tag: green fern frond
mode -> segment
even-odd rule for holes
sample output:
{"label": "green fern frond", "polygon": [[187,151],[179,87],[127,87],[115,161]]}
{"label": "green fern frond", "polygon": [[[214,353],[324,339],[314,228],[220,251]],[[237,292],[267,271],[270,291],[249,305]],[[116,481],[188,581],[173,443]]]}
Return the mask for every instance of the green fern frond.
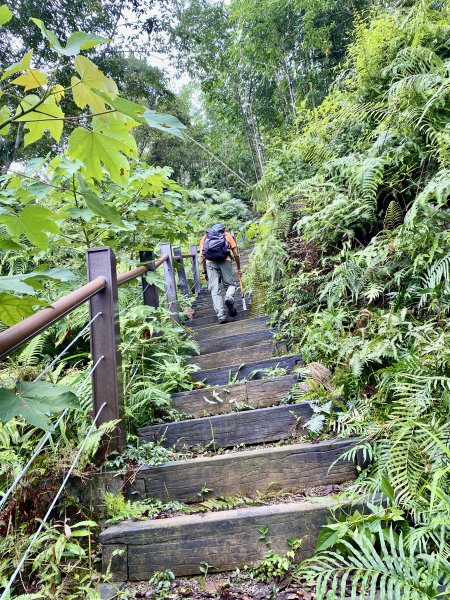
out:
{"label": "green fern frond", "polygon": [[403,222],[403,214],[401,209],[397,201],[392,200],[389,204],[386,210],[386,214],[384,220],[384,229],[393,230]]}
{"label": "green fern frond", "polygon": [[369,600],[380,598],[392,599],[404,597],[413,600],[436,599],[439,590],[440,578],[445,572],[445,581],[448,582],[450,571],[438,556],[427,557],[415,554],[406,548],[403,534],[396,535],[392,527],[384,531],[379,523],[371,534],[364,529],[353,533],[351,543],[345,540],[340,541],[346,554],[328,551],[321,552],[303,564],[300,571],[307,579],[316,581],[316,594],[318,598],[343,599],[347,597],[346,589],[350,586],[352,599],[365,598]]}

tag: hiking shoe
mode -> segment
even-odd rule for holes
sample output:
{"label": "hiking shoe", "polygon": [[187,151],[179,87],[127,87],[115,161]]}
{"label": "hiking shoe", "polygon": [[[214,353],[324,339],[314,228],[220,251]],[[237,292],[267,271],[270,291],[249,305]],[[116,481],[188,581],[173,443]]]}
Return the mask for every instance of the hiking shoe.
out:
{"label": "hiking shoe", "polygon": [[221,317],[219,317],[219,320],[218,318],[220,324],[224,324],[228,322],[228,318],[225,316]]}
{"label": "hiking shoe", "polygon": [[234,305],[234,301],[232,298],[229,298],[225,299],[225,306],[227,307],[228,313],[230,317],[234,317],[237,316],[237,311]]}

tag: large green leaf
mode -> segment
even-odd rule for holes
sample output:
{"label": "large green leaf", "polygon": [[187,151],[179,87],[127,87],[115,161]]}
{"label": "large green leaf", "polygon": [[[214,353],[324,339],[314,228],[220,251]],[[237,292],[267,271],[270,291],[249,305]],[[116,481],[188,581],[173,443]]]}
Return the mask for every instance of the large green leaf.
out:
{"label": "large green leaf", "polygon": [[19,274],[11,276],[0,276],[0,292],[8,291],[23,294],[33,294],[36,288],[41,289],[40,281],[44,280],[73,281],[77,278],[72,271],[64,268],[53,268],[47,270],[30,272],[25,274]]}
{"label": "large green leaf", "polygon": [[145,275],[145,278],[148,284],[150,284],[154,285],[158,288],[163,291],[165,290],[165,282],[164,278],[160,273],[153,271],[147,271]]}
{"label": "large green leaf", "polygon": [[70,157],[81,160],[88,175],[99,181],[103,180],[102,164],[105,168],[114,182],[122,185],[126,184],[129,174],[129,166],[127,157],[137,157],[137,149],[135,140],[129,132],[128,125],[119,121],[93,118],[93,130],[79,127],[71,133],[68,143],[68,153]]}
{"label": "large green leaf", "polygon": [[[0,108],[0,123],[4,122],[10,118],[10,112],[9,108],[5,105]],[[10,125],[8,124],[6,125],[0,129],[0,135],[7,135],[10,129]]]}
{"label": "large green leaf", "polygon": [[38,69],[30,69],[12,81],[11,84],[16,85],[23,86],[25,91],[43,87],[47,84],[48,79],[46,73]]}
{"label": "large green leaf", "polygon": [[[28,130],[24,137],[24,145],[26,146],[42,138],[46,129],[58,143],[62,135],[64,114],[62,110],[56,102],[54,96],[50,96],[34,110],[23,116],[16,116],[15,121],[26,122],[25,126]],[[39,97],[35,95],[27,95],[21,102],[15,114],[20,115],[23,111],[28,110],[39,102]]]}
{"label": "large green leaf", "polygon": [[76,280],[76,276],[73,272],[68,269],[61,267],[52,268],[40,271],[36,271],[20,276],[29,283],[36,289],[42,289],[42,280],[50,280],[64,282],[70,282]]}
{"label": "large green leaf", "polygon": [[4,80],[11,75],[15,74],[21,71],[28,70],[30,69],[31,61],[33,54],[33,50],[29,50],[22,58],[19,62],[12,65],[6,68],[2,75],[0,80]]}
{"label": "large green leaf", "polygon": [[105,104],[102,99],[92,88],[98,89],[108,93],[117,94],[118,92],[115,82],[104,74],[91,60],[83,56],[77,56],[74,61],[75,66],[80,77],[74,76],[71,79],[72,92],[74,101],[79,108],[85,108],[88,104],[93,113],[100,113],[105,111]]}
{"label": "large green leaf", "polygon": [[86,50],[100,44],[106,43],[112,41],[109,39],[98,35],[81,32],[75,32],[71,34],[67,40],[65,48],[62,46],[54,33],[46,28],[42,20],[34,18],[30,19],[38,26],[44,36],[48,41],[51,48],[60,55],[69,56],[75,56],[82,50]]}
{"label": "large green leaf", "polygon": [[24,246],[13,241],[9,238],[7,238],[4,236],[0,236],[0,249],[9,250],[23,250]]}
{"label": "large green leaf", "polygon": [[186,128],[177,117],[170,115],[158,113],[143,106],[123,98],[119,97],[113,97],[99,89],[93,90],[104,99],[107,103],[118,111],[131,117],[138,122],[182,138],[182,130]]}
{"label": "large green leaf", "polygon": [[0,276],[0,291],[8,291],[17,293],[22,294],[34,294],[34,288],[24,282],[25,277],[22,275],[15,275],[13,276]]}
{"label": "large green leaf", "polygon": [[95,214],[99,216],[112,223],[118,227],[122,228],[126,228],[125,224],[121,218],[119,213],[115,208],[104,203],[94,192],[88,191],[83,191],[82,195],[88,208]]}
{"label": "large green leaf", "polygon": [[5,5],[1,5],[3,6],[0,6],[0,25],[4,25],[12,19],[13,15],[12,11]]}
{"label": "large green leaf", "polygon": [[21,417],[30,424],[36,427],[49,431],[53,428],[49,415],[60,413],[67,408],[81,409],[77,397],[70,388],[56,385],[48,382],[27,382],[23,381],[17,383],[15,390],[5,389],[0,389],[0,420],[6,422],[17,416]]}
{"label": "large green leaf", "polygon": [[0,292],[0,321],[9,326],[13,325],[34,313],[36,308],[39,308],[46,305],[46,303],[33,296],[28,295],[20,297],[6,292]]}
{"label": "large green leaf", "polygon": [[14,240],[20,241],[22,235],[28,239],[34,245],[43,249],[47,249],[49,240],[47,232],[52,233],[59,234],[60,230],[55,221],[57,216],[46,208],[42,206],[34,204],[28,204],[21,212],[13,214],[0,214],[0,223],[3,223]]}

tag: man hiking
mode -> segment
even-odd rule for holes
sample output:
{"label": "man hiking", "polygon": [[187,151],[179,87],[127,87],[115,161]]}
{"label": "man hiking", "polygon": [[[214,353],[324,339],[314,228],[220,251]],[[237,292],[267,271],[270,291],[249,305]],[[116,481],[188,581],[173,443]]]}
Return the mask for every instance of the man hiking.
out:
{"label": "man hiking", "polygon": [[[239,278],[241,277],[240,264],[240,260],[236,242],[230,233],[221,224],[216,224],[209,228],[205,233],[200,242],[201,261],[205,277],[208,282],[208,288],[211,292],[214,308],[220,323],[226,323],[229,319],[225,313],[224,303],[230,317],[235,317],[237,313],[234,303],[234,296],[237,284],[234,277],[231,258],[231,252],[236,262]],[[225,301],[223,300],[220,289],[220,279],[226,288]]]}

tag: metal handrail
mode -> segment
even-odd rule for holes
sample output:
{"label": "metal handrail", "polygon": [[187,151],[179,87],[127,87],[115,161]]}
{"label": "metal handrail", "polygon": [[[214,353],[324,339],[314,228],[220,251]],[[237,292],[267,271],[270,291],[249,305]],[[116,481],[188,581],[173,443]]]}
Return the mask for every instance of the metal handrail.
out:
{"label": "metal handrail", "polygon": [[[106,287],[106,278],[99,276],[90,282],[77,289],[46,307],[29,316],[20,322],[12,326],[0,334],[0,357],[1,357],[16,349],[59,320],[74,310],[100,291]],[[119,286],[135,278],[151,269],[154,264],[141,266],[118,275],[116,280]],[[169,255],[165,254],[158,260],[154,263],[155,269],[169,259]]]}
{"label": "metal handrail", "polygon": [[119,286],[145,273],[153,268],[156,269],[162,264],[169,259],[169,255],[165,253],[159,260],[154,263],[146,265],[141,266],[120,274],[117,277],[117,282],[118,286]]}
{"label": "metal handrail", "polygon": [[154,266],[155,270],[157,268],[165,262],[169,260],[169,258],[170,258],[168,254],[164,254],[159,260],[155,261]]}
{"label": "metal handrail", "polygon": [[117,282],[118,286],[122,285],[143,274],[153,268],[156,269],[162,264],[169,259],[169,255],[165,254],[157,261],[153,264],[143,265],[141,266],[120,274],[117,277]]}
{"label": "metal handrail", "polygon": [[106,280],[104,276],[99,276],[90,282],[77,289],[46,307],[29,316],[22,321],[12,326],[0,334],[0,357],[17,348],[68,314],[88,300],[93,296],[106,287]]}

